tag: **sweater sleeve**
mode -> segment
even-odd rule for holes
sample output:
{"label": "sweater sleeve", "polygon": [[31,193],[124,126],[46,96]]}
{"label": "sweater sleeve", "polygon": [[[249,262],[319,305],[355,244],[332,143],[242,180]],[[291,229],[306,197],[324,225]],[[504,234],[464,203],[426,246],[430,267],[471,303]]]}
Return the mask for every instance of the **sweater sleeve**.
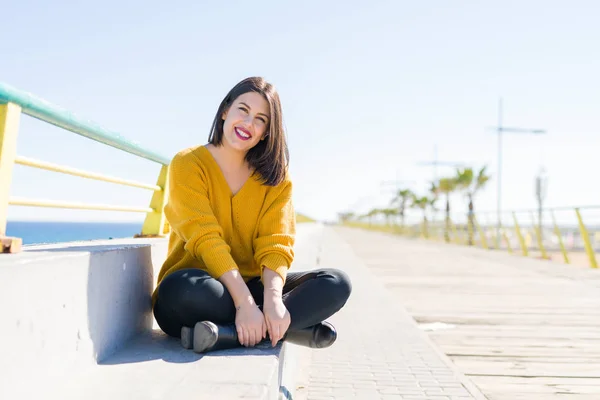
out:
{"label": "sweater sleeve", "polygon": [[169,199],[165,209],[167,219],[173,231],[185,241],[185,250],[191,254],[194,258],[203,260],[210,275],[217,279],[226,272],[238,268],[230,252],[230,247],[223,238],[223,231],[212,210],[208,196],[206,173],[201,167],[194,154],[188,153],[176,155],[171,162],[169,170]]}
{"label": "sweater sleeve", "polygon": [[281,276],[285,282],[287,272],[294,258],[294,254],[293,247],[295,242],[296,226],[296,221],[295,212],[292,201],[292,185],[291,181],[287,180],[282,183],[280,187],[273,188],[266,199],[267,208],[260,220],[258,226],[258,233],[257,237],[254,241],[254,246],[255,250],[254,257],[261,270],[261,278],[263,269],[266,268],[273,270]]}

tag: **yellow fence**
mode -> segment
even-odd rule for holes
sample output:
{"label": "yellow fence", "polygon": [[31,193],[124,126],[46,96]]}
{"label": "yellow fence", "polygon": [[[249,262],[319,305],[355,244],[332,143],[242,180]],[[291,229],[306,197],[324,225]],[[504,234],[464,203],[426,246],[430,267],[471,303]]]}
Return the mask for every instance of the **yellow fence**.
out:
{"label": "yellow fence", "polygon": [[[117,133],[108,131],[92,122],[77,117],[71,113],[34,96],[0,83],[0,251],[4,253],[12,253],[20,251],[22,242],[20,238],[6,238],[7,210],[9,205],[99,210],[138,212],[147,214],[140,234],[136,237],[163,236],[170,231],[164,215],[164,206],[166,201],[168,188],[168,171],[170,159],[146,149],[127,140]],[[150,184],[133,181],[45,162],[16,155],[17,141],[21,114],[25,114],[88,138],[140,157],[162,164],[156,183]],[[136,207],[100,204],[91,204],[11,197],[10,190],[14,164],[17,164],[97,180],[149,190],[153,192],[149,205],[144,207]]]}
{"label": "yellow fence", "polygon": [[[442,215],[436,220],[413,218],[411,222],[403,225],[398,221],[383,222],[359,220],[345,221],[343,225],[386,232],[414,238],[420,238],[450,244],[475,246],[488,250],[506,251],[513,254],[542,259],[559,261],[569,264],[573,264],[573,257],[579,260],[578,264],[584,263],[593,268],[597,268],[596,250],[600,245],[600,206],[588,206],[586,207],[577,207],[545,209],[542,214],[549,223],[540,224],[538,210],[526,210],[507,213],[501,222],[499,230],[495,215],[487,216],[483,213],[462,217],[458,223],[458,218],[446,218]],[[589,213],[588,217],[596,223],[592,226],[584,224],[583,212]],[[561,213],[561,223],[557,222],[556,214]]]}

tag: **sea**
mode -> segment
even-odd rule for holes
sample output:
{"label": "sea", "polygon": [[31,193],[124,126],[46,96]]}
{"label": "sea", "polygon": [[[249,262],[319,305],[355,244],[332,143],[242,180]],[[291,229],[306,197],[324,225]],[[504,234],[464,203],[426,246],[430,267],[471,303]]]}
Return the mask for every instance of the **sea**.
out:
{"label": "sea", "polygon": [[7,236],[18,237],[23,239],[23,245],[45,244],[66,242],[88,240],[130,238],[141,232],[143,222],[59,222],[45,221],[41,222],[29,221],[7,221]]}

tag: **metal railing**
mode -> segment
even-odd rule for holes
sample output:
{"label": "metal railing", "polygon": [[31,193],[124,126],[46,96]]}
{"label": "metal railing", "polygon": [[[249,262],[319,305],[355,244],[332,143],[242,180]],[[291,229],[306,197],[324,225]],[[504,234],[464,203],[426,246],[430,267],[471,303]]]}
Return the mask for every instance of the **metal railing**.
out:
{"label": "metal railing", "polygon": [[493,212],[475,212],[470,216],[465,213],[452,213],[447,219],[444,211],[437,211],[434,215],[428,214],[426,219],[421,214],[411,210],[405,217],[403,222],[396,216],[386,219],[381,217],[368,219],[364,218],[345,221],[345,225],[388,232],[407,236],[461,245],[475,246],[488,250],[500,250],[519,255],[563,262],[569,264],[584,264],[593,268],[599,268],[596,254],[600,249],[600,206],[582,206],[578,207],[560,207],[543,209],[541,224],[538,210],[522,210],[508,211],[502,214],[501,221],[500,240],[496,241],[496,222],[497,214]]}
{"label": "metal railing", "polygon": [[[21,246],[20,238],[6,238],[7,210],[9,205],[78,209],[138,212],[146,214],[141,234],[136,237],[163,236],[170,231],[164,215],[164,206],[166,202],[168,187],[168,170],[170,159],[143,147],[125,138],[116,132],[111,131],[91,121],[81,118],[66,110],[28,93],[16,89],[0,82],[0,228],[1,252],[18,252]],[[155,184],[142,183],[46,162],[16,155],[16,149],[21,113],[85,137],[162,165],[159,175]],[[11,197],[10,190],[14,164],[22,165],[90,179],[145,189],[154,191],[150,203],[147,207],[136,207],[100,204],[91,204]]]}

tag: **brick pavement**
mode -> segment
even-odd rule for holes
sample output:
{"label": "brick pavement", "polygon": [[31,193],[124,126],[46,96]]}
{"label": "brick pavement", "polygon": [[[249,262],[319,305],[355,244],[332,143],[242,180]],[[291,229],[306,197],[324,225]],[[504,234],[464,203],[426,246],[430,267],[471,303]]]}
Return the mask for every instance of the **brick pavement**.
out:
{"label": "brick pavement", "polygon": [[331,348],[310,351],[311,362],[308,371],[308,385],[307,398],[312,400],[361,398],[368,399],[410,399],[451,400],[484,399],[483,395],[464,376],[460,374],[443,354],[438,351],[426,335],[418,327],[402,306],[369,271],[347,243],[337,235],[332,228],[324,227],[319,258],[321,267],[335,267],[345,270],[352,278],[353,292],[345,308],[329,320],[338,328],[338,340]]}

